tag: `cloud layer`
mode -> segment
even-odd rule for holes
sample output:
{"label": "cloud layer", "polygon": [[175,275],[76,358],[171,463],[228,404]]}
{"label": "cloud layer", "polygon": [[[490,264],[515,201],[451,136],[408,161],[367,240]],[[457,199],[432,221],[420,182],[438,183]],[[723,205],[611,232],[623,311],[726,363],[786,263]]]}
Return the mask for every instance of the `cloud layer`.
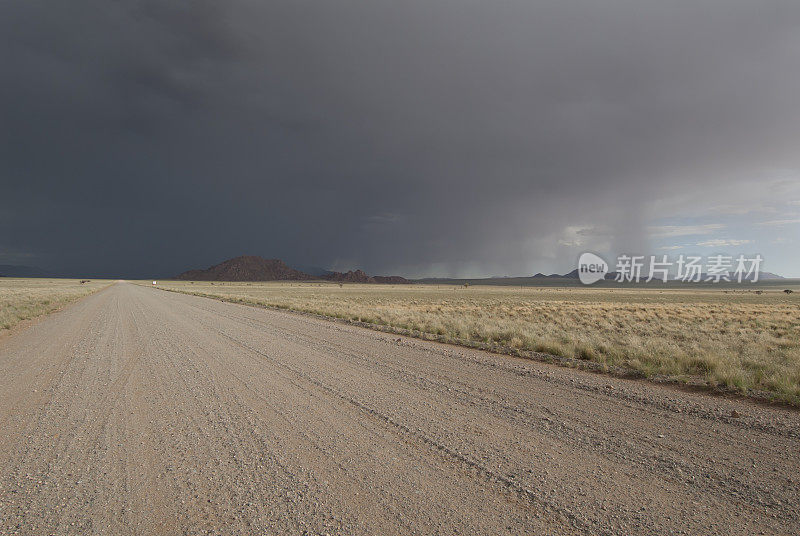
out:
{"label": "cloud layer", "polygon": [[[0,254],[34,256],[37,264],[59,270],[116,273],[122,276],[171,274],[245,252],[335,268],[361,267],[371,272],[399,272],[408,275],[523,274],[571,267],[580,249],[610,253],[652,251],[660,238],[674,237],[674,228],[699,225],[708,240],[758,240],[749,236],[717,236],[720,214],[739,218],[758,202],[772,212],[747,216],[754,222],[797,222],[800,69],[800,5],[793,1],[7,2],[0,9],[0,31],[9,43],[0,53],[3,126],[0,154]],[[649,231],[673,227],[673,235]]]}

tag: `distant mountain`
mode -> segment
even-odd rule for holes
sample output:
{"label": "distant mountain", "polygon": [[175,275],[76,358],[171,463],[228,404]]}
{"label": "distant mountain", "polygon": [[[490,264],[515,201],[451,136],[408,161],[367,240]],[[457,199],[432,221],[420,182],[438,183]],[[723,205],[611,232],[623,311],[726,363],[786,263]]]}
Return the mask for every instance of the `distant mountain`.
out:
{"label": "distant mountain", "polygon": [[371,277],[361,270],[353,270],[343,273],[324,270],[320,273],[312,274],[292,268],[279,259],[266,259],[256,256],[240,256],[223,262],[204,270],[197,269],[184,272],[174,278],[181,280],[208,281],[265,281],[288,280],[325,280],[342,283],[387,283],[391,284],[410,283],[405,278],[398,276],[377,276]]}
{"label": "distant mountain", "polygon": [[400,276],[370,276],[361,270],[352,270],[345,273],[339,272],[334,272],[322,277],[323,279],[343,283],[368,283],[391,284],[408,284],[410,281]]}
{"label": "distant mountain", "polygon": [[[546,275],[542,273],[538,273],[531,277],[534,279],[542,278],[553,279],[578,279],[579,277],[577,268],[565,274],[556,274]],[[759,272],[759,281],[764,280],[773,280],[786,279],[782,276],[769,272]],[[609,280],[614,280],[618,276],[617,272],[610,272],[605,275],[604,279]],[[705,273],[700,274],[700,282],[705,282],[709,276]],[[643,270],[641,280],[643,281],[647,278],[647,274],[645,270]],[[743,277],[744,282],[752,280],[753,275]],[[729,273],[729,278],[733,281],[734,279],[733,272]],[[673,281],[674,273],[670,277],[670,281]]]}
{"label": "distant mountain", "polygon": [[42,269],[35,267],[19,265],[0,265],[0,277],[20,277],[24,278],[29,277],[54,277],[54,274]]}
{"label": "distant mountain", "polygon": [[185,280],[208,281],[261,281],[284,280],[313,280],[314,276],[289,267],[282,261],[278,259],[266,259],[256,256],[240,256],[223,262],[204,270],[190,270],[178,275],[176,279]]}
{"label": "distant mountain", "polygon": [[398,276],[372,276],[376,283],[387,284],[409,284],[412,282],[404,277]]}
{"label": "distant mountain", "polygon": [[540,273],[535,274],[532,278],[562,278],[578,279],[578,270],[576,269],[566,274],[558,274],[554,273],[554,274],[547,275]]}
{"label": "distant mountain", "polygon": [[375,279],[369,276],[361,270],[351,270],[345,273],[339,272],[335,272],[323,277],[325,279],[336,282],[361,283],[376,283]]}

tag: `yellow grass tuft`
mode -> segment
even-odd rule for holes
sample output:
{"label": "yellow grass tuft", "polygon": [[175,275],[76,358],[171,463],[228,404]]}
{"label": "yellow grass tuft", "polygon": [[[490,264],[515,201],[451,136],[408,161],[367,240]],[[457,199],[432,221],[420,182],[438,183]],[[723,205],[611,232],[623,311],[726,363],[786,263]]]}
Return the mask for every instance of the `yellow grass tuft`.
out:
{"label": "yellow grass tuft", "polygon": [[21,321],[31,319],[54,311],[75,300],[92,293],[108,285],[109,281],[91,281],[81,284],[80,280],[62,279],[49,279],[27,278],[22,279],[0,278],[0,332],[10,329]]}

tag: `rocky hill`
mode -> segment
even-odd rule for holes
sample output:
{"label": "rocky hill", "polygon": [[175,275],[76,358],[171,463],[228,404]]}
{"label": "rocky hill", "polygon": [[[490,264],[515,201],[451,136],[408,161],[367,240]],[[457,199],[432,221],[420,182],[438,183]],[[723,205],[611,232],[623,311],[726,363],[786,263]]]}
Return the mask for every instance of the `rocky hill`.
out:
{"label": "rocky hill", "polygon": [[185,271],[174,278],[181,280],[208,281],[264,281],[287,280],[325,280],[342,283],[373,283],[396,284],[411,283],[406,279],[400,276],[370,276],[361,270],[352,270],[344,273],[340,272],[326,272],[321,275],[313,275],[290,267],[279,259],[266,259],[256,256],[240,256],[223,262],[204,270],[198,269]]}
{"label": "rocky hill", "polygon": [[410,284],[411,281],[401,276],[372,276],[376,283],[387,284]]}
{"label": "rocky hill", "polygon": [[408,284],[412,282],[400,276],[370,276],[361,270],[352,270],[345,273],[339,272],[333,272],[322,276],[322,279],[343,283],[368,283],[391,284]]}
{"label": "rocky hill", "polygon": [[351,270],[345,273],[339,272],[334,272],[322,277],[325,279],[336,282],[361,283],[374,283],[376,282],[374,278],[369,276],[361,270]]}
{"label": "rocky hill", "polygon": [[262,281],[285,280],[309,280],[316,279],[315,277],[290,267],[281,260],[277,259],[266,259],[256,256],[240,256],[223,262],[204,270],[191,270],[178,275],[175,279],[202,281]]}

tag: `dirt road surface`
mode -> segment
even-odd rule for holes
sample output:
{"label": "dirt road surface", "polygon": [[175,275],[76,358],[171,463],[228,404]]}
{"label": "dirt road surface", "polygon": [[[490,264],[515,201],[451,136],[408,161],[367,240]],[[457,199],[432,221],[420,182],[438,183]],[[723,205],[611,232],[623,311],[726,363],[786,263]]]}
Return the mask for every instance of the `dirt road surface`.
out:
{"label": "dirt road surface", "polygon": [[296,314],[272,311],[119,283],[0,341],[0,534],[168,534],[329,534],[366,535],[417,534],[800,534],[800,416],[794,411],[606,377],[519,359],[394,336]]}

